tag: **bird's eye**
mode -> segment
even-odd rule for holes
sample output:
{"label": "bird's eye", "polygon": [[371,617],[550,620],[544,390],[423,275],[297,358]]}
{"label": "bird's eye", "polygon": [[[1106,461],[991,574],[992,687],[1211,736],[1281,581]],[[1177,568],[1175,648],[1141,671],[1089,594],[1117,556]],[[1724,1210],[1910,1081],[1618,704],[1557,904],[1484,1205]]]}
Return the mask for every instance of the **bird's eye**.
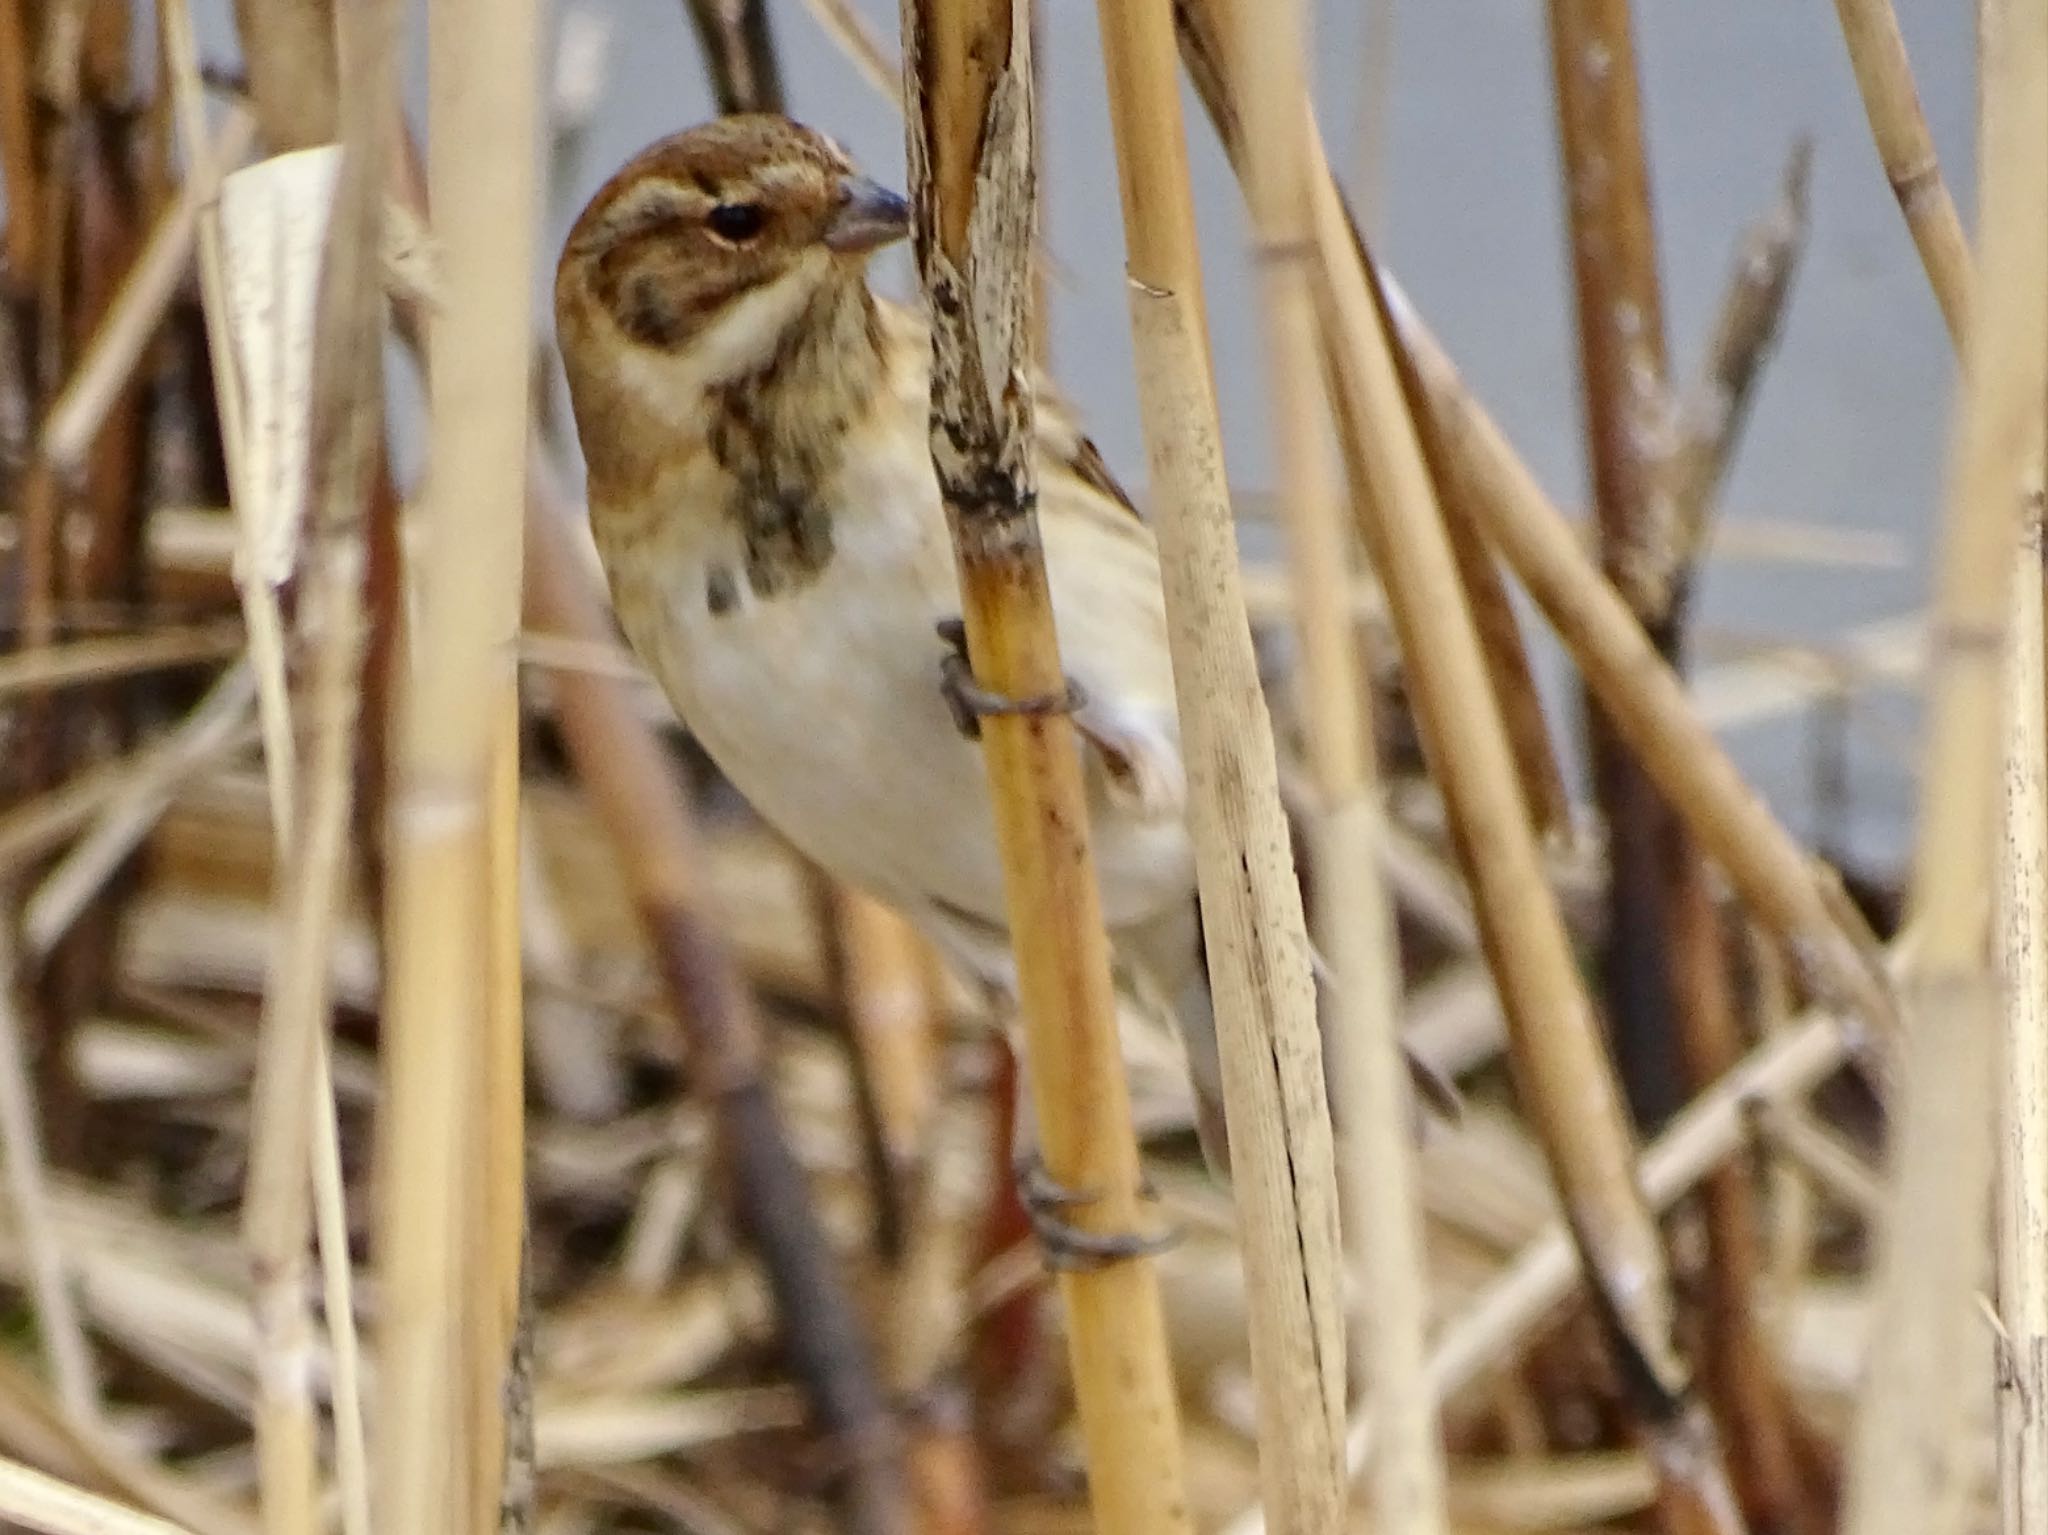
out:
{"label": "bird's eye", "polygon": [[761,205],[750,203],[731,203],[714,206],[708,216],[708,224],[713,233],[728,242],[741,243],[751,240],[760,234],[765,225],[766,217]]}

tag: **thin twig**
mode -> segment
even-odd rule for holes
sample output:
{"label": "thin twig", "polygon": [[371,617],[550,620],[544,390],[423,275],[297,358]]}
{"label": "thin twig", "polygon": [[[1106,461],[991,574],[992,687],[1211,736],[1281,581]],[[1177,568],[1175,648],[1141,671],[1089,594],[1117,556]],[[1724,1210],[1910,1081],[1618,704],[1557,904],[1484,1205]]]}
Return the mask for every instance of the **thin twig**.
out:
{"label": "thin twig", "polygon": [[19,650],[0,658],[0,704],[11,695],[79,686],[212,662],[239,654],[244,644],[241,623],[216,621],[182,626],[154,628],[137,634],[70,640],[53,645]]}

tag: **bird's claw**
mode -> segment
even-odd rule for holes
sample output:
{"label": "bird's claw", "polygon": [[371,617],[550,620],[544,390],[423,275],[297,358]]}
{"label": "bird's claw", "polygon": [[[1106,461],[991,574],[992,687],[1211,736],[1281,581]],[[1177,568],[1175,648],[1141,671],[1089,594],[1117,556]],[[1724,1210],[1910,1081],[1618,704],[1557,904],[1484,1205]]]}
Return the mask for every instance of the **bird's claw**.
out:
{"label": "bird's claw", "polygon": [[961,735],[971,740],[980,738],[982,718],[993,716],[1037,715],[1074,712],[1085,706],[1086,698],[1080,686],[1068,677],[1063,694],[1014,699],[992,692],[975,681],[967,655],[964,620],[954,618],[938,621],[936,631],[949,648],[941,660],[941,694]]}
{"label": "bird's claw", "polygon": [[[1082,1229],[1066,1219],[1062,1212],[1096,1202],[1101,1197],[1099,1191],[1073,1189],[1054,1181],[1036,1154],[1020,1158],[1015,1169],[1019,1198],[1042,1247],[1047,1266],[1059,1271],[1085,1271],[1132,1258],[1157,1255],[1175,1246],[1181,1238],[1178,1230],[1169,1228],[1156,1232],[1095,1232]],[[1149,1200],[1152,1196],[1149,1184],[1141,1184],[1140,1193]]]}

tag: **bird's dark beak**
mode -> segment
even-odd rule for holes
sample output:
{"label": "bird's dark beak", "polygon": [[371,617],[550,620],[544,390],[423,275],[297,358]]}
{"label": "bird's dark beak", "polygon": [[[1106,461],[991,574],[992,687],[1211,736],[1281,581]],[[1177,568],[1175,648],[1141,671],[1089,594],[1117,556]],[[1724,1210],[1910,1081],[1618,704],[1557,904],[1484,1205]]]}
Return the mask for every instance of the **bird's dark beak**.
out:
{"label": "bird's dark beak", "polygon": [[906,237],[910,230],[910,206],[903,197],[866,177],[849,175],[842,184],[844,197],[825,228],[824,242],[830,249],[844,253],[870,252]]}

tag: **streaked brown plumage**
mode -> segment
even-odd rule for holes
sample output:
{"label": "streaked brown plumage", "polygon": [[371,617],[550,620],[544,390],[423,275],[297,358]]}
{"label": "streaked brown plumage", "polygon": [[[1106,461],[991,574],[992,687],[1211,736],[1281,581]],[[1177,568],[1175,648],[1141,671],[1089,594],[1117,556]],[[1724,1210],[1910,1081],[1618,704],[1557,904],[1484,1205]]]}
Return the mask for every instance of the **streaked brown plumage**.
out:
{"label": "streaked brown plumage", "polygon": [[[589,474],[592,525],[625,634],[708,752],[763,816],[824,867],[898,905],[967,971],[997,989],[1013,987],[992,815],[979,749],[959,734],[939,685],[945,650],[935,626],[959,612],[955,567],[927,445],[929,338],[921,321],[869,292],[867,255],[907,231],[907,210],[821,136],[778,117],[724,118],[657,143],[620,170],[577,219],[556,273],[556,323]],[[1120,971],[1134,993],[1182,1024],[1207,1149],[1222,1162],[1220,1079],[1201,952],[1180,742],[1153,537],[1055,392],[1039,380],[1039,514],[1062,657],[1086,702],[1076,716],[1087,765],[1098,879]]]}

